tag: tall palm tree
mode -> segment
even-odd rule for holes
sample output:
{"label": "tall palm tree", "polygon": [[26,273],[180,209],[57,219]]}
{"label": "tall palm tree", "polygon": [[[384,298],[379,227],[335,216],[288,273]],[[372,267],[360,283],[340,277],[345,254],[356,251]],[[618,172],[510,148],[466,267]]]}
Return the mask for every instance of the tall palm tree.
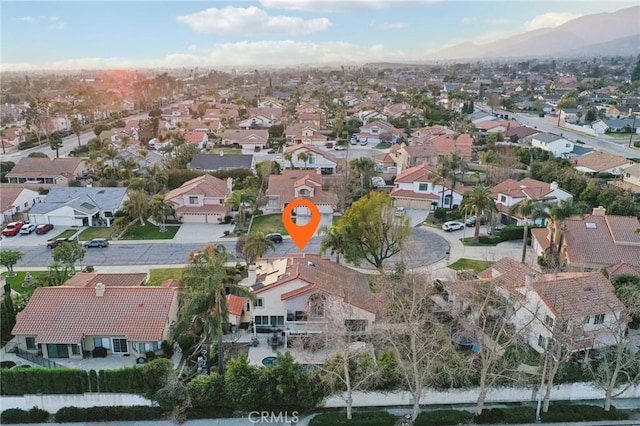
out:
{"label": "tall palm tree", "polygon": [[534,220],[540,218],[545,218],[547,214],[545,206],[543,203],[530,199],[526,199],[510,208],[510,214],[524,219],[523,240],[521,263],[525,264],[529,220]]}
{"label": "tall palm tree", "polygon": [[125,211],[129,214],[129,216],[134,218],[137,217],[139,218],[140,225],[144,226],[145,224],[144,217],[149,214],[149,202],[147,196],[145,192],[141,190],[133,190],[128,192],[128,199],[124,203],[123,207]]}
{"label": "tall palm tree", "polygon": [[240,223],[244,223],[246,219],[246,215],[245,210],[246,207],[253,208],[256,202],[256,195],[253,191],[249,190],[235,190],[226,201],[227,205],[238,211],[239,221]]}
{"label": "tall palm tree", "polygon": [[234,283],[225,283],[226,272],[224,266],[228,256],[224,246],[208,246],[201,250],[192,252],[189,257],[189,262],[182,275],[181,284],[184,288],[182,299],[180,319],[174,328],[174,336],[178,337],[184,331],[195,328],[201,330],[203,334],[203,343],[211,344],[217,336],[218,355],[218,368],[221,375],[224,371],[223,348],[222,344],[224,325],[228,323],[228,316],[227,295],[232,294],[253,299],[253,293],[247,288]]}
{"label": "tall palm tree", "polygon": [[336,255],[336,263],[340,264],[340,257],[343,253],[347,242],[345,237],[338,227],[334,225],[324,226],[320,229],[320,234],[324,236],[321,242],[320,251],[321,254],[330,249],[331,256]]}
{"label": "tall palm tree", "polygon": [[284,157],[285,161],[289,161],[291,168],[292,169],[296,168],[294,167],[292,159],[293,159],[293,154],[292,152],[288,152],[284,154]]}
{"label": "tall palm tree", "polygon": [[[366,157],[361,157],[351,161],[350,166],[357,174],[360,178],[361,188],[364,192],[365,187],[369,187],[371,180],[375,171],[375,163],[370,159]],[[366,181],[368,184],[364,185]]]}
{"label": "tall palm tree", "polygon": [[156,163],[151,166],[146,168],[147,173],[146,176],[146,188],[149,194],[154,195],[159,193],[163,191],[166,187],[168,183],[168,175],[164,169],[160,165]]}
{"label": "tall palm tree", "polygon": [[[551,222],[551,231],[550,248],[554,257],[559,260],[561,250],[563,242],[565,222],[568,218],[572,217],[580,212],[579,206],[574,203],[572,199],[566,199],[552,205],[549,209],[548,216]],[[557,246],[554,246],[556,230],[558,234]]]}
{"label": "tall palm tree", "polygon": [[297,155],[298,160],[303,162],[304,164],[304,170],[308,169],[307,168],[307,163],[309,160],[309,154],[304,152],[302,152]]}
{"label": "tall palm tree", "polygon": [[78,140],[78,144],[79,148],[81,146],[81,142],[80,137],[82,130],[82,124],[78,118],[74,117],[71,122],[71,129],[72,131],[76,136]]}
{"label": "tall palm tree", "polygon": [[474,235],[473,240],[475,243],[479,243],[481,218],[482,213],[491,214],[498,211],[494,200],[492,196],[490,188],[478,183],[471,192],[465,196],[461,203],[460,208],[464,214],[473,214],[476,218]]}
{"label": "tall palm tree", "polygon": [[[451,171],[451,166],[449,161],[449,157],[445,157],[439,162],[438,167],[438,174],[440,178],[438,180],[442,181],[446,180],[449,176]],[[441,194],[441,207],[444,208],[444,204],[445,190],[443,183]]]}
{"label": "tall palm tree", "polygon": [[275,251],[275,242],[266,238],[266,235],[262,232],[257,232],[247,236],[243,249],[243,253],[246,259],[248,265],[255,263],[256,259],[262,257],[269,250]]}
{"label": "tall palm tree", "polygon": [[465,166],[463,160],[455,153],[451,153],[449,160],[449,164],[450,172],[449,176],[451,180],[450,197],[453,201],[453,194],[455,186],[458,183],[457,174]]}

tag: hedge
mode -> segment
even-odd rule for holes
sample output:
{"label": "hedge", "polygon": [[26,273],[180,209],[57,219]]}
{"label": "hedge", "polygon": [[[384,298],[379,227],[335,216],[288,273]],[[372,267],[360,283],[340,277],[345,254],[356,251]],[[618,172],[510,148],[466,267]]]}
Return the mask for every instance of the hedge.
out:
{"label": "hedge", "polygon": [[436,410],[434,411],[429,411],[420,413],[414,422],[414,426],[436,426],[459,425],[469,424],[473,421],[474,417],[473,413],[467,411],[453,410]]}
{"label": "hedge", "polygon": [[226,407],[197,408],[192,407],[188,409],[187,414],[187,419],[200,419],[223,418],[228,418],[233,416],[233,409]]}
{"label": "hedge", "polygon": [[500,231],[500,237],[502,241],[521,240],[523,239],[524,226],[509,225],[505,227]]}
{"label": "hedge", "polygon": [[628,411],[621,411],[612,406],[608,412],[601,407],[597,406],[582,404],[552,404],[547,413],[541,413],[541,420],[546,423],[559,422],[593,421],[608,420],[626,420],[630,417]]}
{"label": "hedge", "polygon": [[161,419],[163,414],[162,409],[158,407],[140,406],[104,406],[100,407],[81,408],[73,407],[62,407],[55,415],[55,422],[63,423],[68,422],[83,422],[106,421],[123,421],[127,420],[131,421],[140,420],[154,420]]}
{"label": "hedge", "polygon": [[481,414],[474,417],[474,422],[477,424],[512,424],[531,423],[535,422],[535,409],[532,407],[511,407],[507,408],[496,408],[483,410]]}
{"label": "hedge", "polygon": [[0,423],[5,424],[41,423],[43,423],[47,421],[50,415],[47,411],[35,407],[27,411],[20,409],[7,409],[0,414]]}
{"label": "hedge", "polygon": [[382,411],[377,412],[353,413],[352,419],[348,420],[345,412],[340,412],[324,413],[316,416],[309,421],[309,426],[329,426],[340,425],[363,426],[391,426],[395,425],[398,419],[395,415]]}

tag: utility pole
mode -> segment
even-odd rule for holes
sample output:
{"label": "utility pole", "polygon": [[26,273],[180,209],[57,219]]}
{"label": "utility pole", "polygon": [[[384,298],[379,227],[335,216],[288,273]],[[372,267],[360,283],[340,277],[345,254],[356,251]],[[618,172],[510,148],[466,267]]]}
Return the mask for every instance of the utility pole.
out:
{"label": "utility pole", "polygon": [[631,148],[632,146],[633,135],[636,133],[635,125],[637,114],[635,113],[634,112],[633,123],[631,127],[631,133],[630,135],[628,147]]}

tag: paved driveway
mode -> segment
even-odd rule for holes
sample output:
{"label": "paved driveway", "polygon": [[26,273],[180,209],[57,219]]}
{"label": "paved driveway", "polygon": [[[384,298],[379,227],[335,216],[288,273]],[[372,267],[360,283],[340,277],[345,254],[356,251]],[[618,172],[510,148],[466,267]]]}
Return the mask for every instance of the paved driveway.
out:
{"label": "paved driveway", "polygon": [[[315,236],[319,235],[320,229],[324,226],[331,226],[333,219],[333,214],[323,213],[321,216],[320,222],[316,231]],[[309,216],[302,216],[298,215],[300,216],[296,216],[296,224],[300,226],[307,224],[310,218]]]}
{"label": "paved driveway", "polygon": [[2,236],[2,240],[0,242],[0,248],[5,249],[11,249],[17,246],[33,246],[46,245],[48,240],[60,234],[68,228],[62,227],[56,227],[47,234],[39,235],[34,232],[28,235],[23,235],[19,234],[15,236]]}
{"label": "paved driveway", "polygon": [[172,240],[166,240],[166,242],[181,243],[201,242],[228,241],[230,238],[223,238],[225,230],[232,233],[234,229],[234,225],[216,224],[194,224],[188,223],[182,225]]}

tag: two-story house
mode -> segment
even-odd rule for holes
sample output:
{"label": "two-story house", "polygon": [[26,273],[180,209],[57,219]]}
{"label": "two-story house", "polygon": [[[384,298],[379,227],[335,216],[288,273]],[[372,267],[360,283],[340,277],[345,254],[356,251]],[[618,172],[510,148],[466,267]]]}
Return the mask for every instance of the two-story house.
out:
{"label": "two-story house", "polygon": [[274,117],[270,118],[265,115],[261,114],[255,114],[244,120],[239,122],[238,127],[242,129],[259,128],[268,128],[274,125],[277,121]]}
{"label": "two-story house", "polygon": [[455,205],[460,205],[464,194],[468,188],[458,183],[453,191],[451,191],[451,182],[441,180],[436,169],[425,164],[423,164],[402,171],[396,178],[394,182],[394,188],[391,193],[396,207],[401,207],[425,210],[432,210],[438,207],[450,208]]}
{"label": "two-story house", "polygon": [[[283,160],[281,165],[283,169],[291,168],[300,169],[309,169],[318,170],[323,174],[335,174],[339,162],[338,158],[329,152],[322,150],[310,145],[294,145],[286,148],[284,152]],[[300,154],[304,154],[301,159]],[[306,161],[303,159],[306,155]]]}
{"label": "two-story house", "polygon": [[[337,199],[336,195],[323,189],[323,180],[319,171],[301,170],[295,170],[287,169],[280,175],[271,175],[269,178],[268,187],[265,193],[267,199],[267,203],[264,210],[271,213],[282,212],[287,204],[293,200],[300,197],[307,198],[313,202],[318,208],[322,215],[332,215],[337,206]],[[305,207],[297,207],[295,210],[296,214],[303,216],[309,215]]]}
{"label": "two-story house", "polygon": [[56,186],[65,187],[69,186],[69,182],[85,173],[87,169],[84,161],[80,158],[36,158],[25,157],[20,160],[6,176],[8,183],[15,184],[20,184],[32,187],[36,189],[40,187],[49,188]]}
{"label": "two-story house", "polygon": [[183,223],[220,223],[229,211],[228,207],[224,204],[233,191],[232,179],[230,178],[224,181],[208,174],[205,174],[186,182],[178,188],[172,190],[165,195],[165,200],[173,205],[177,215]]}
{"label": "two-story house", "polygon": [[257,331],[284,331],[288,339],[293,339],[310,334],[321,334],[329,331],[336,334],[338,326],[346,334],[367,332],[376,319],[377,304],[365,275],[318,255],[306,254],[298,254],[276,259],[262,259],[257,262],[255,283],[248,282],[256,298],[253,303],[248,303],[245,310],[246,314],[253,322]]}
{"label": "two-story house", "polygon": [[392,143],[396,143],[404,136],[404,132],[396,128],[392,125],[382,120],[376,120],[361,127],[358,136],[358,141],[366,141],[373,144],[378,144],[384,141]]}
{"label": "two-story house", "polygon": [[327,141],[327,136],[319,132],[317,127],[303,124],[294,124],[286,128],[285,133],[285,137],[287,145],[297,144],[301,144],[317,146],[324,146]]}
{"label": "two-story house", "polygon": [[21,186],[16,186],[5,184],[3,184],[0,193],[0,225],[11,221],[20,219],[21,214],[29,211],[31,207],[41,200],[38,192]]}
{"label": "two-story house", "polygon": [[561,136],[548,133],[539,133],[531,137],[531,146],[535,148],[539,148],[553,153],[556,158],[566,157],[569,154],[574,151],[574,143]]}
{"label": "two-story house", "polygon": [[[572,194],[560,188],[556,182],[547,183],[530,178],[526,178],[520,181],[508,179],[495,186],[491,190],[492,196],[501,215],[501,222],[505,224],[516,224],[521,225],[524,219],[511,213],[514,206],[526,199],[541,202],[557,202],[573,198]],[[544,223],[543,219],[539,219],[533,223]]]}

